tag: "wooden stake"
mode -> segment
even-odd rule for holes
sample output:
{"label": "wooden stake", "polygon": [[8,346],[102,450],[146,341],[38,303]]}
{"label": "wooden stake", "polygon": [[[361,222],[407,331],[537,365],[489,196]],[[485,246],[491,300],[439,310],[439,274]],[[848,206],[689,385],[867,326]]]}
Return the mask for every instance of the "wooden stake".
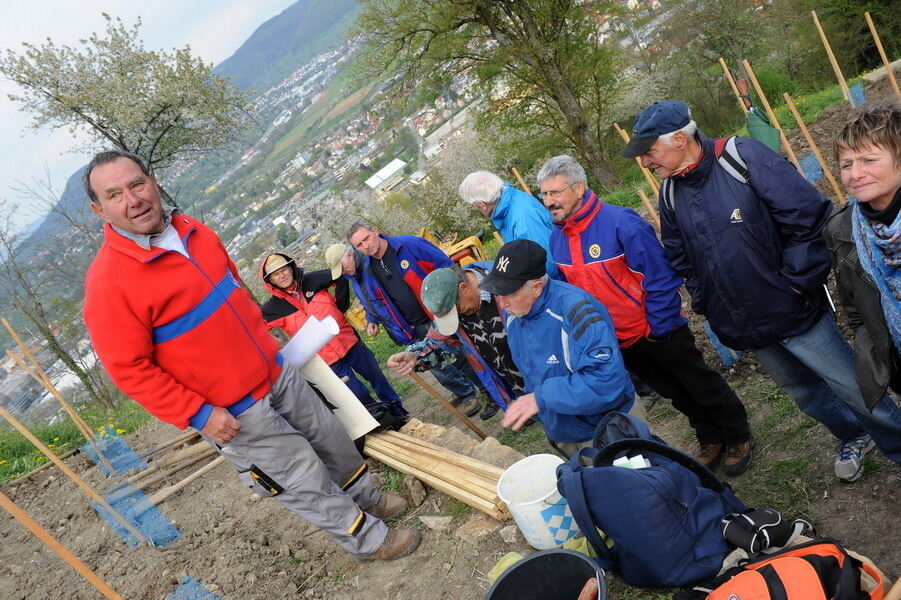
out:
{"label": "wooden stake", "polygon": [[158,453],[187,442],[195,437],[200,435],[198,431],[189,428],[189,430],[164,443],[160,444],[153,448],[139,454],[140,458],[145,459]]}
{"label": "wooden stake", "polygon": [[511,166],[511,170],[518,182],[521,188],[527,193],[531,195],[532,193],[529,188],[524,179],[520,173],[515,166]]}
{"label": "wooden stake", "polygon": [[93,572],[86,564],[81,561],[71,552],[4,494],[0,491],[0,505],[42,542],[74,569],[109,600],[125,600],[115,590]]}
{"label": "wooden stake", "polygon": [[156,474],[133,483],[138,490],[145,489],[163,480],[176,473],[218,454],[211,446],[209,452],[205,452],[163,470],[156,472]]}
{"label": "wooden stake", "polygon": [[486,438],[487,434],[477,426],[468,418],[454,406],[442,396],[417,373],[414,371],[408,375],[416,382],[430,395],[446,408],[471,430],[482,439]]}
{"label": "wooden stake", "polygon": [[827,178],[831,185],[840,205],[845,204],[846,199],[834,177],[830,167],[824,159],[794,103],[788,93],[784,93],[783,96],[797,123],[808,144],[821,166]]}
{"label": "wooden stake", "polygon": [[891,63],[886,54],[875,26],[869,12],[865,12],[864,16],[870,30],[878,51],[885,67],[888,80],[889,80],[896,95],[901,99],[901,90],[895,77]]}
{"label": "wooden stake", "polygon": [[[635,160],[641,170],[643,175],[649,184],[655,195],[659,193],[659,184],[657,180],[649,170],[642,166],[640,157],[635,157]],[[630,140],[628,133],[619,126],[617,122],[612,125],[626,143],[628,144]]]}
{"label": "wooden stake", "polygon": [[729,84],[735,95],[740,107],[742,113],[747,113],[749,109],[745,100],[739,90],[731,71],[722,57],[719,57],[718,61],[724,73]]}
{"label": "wooden stake", "polygon": [[815,11],[811,11],[814,23],[827,53],[831,65],[836,76],[844,97],[849,103],[853,104],[848,86],[826,36],[821,26]]}
{"label": "wooden stake", "polygon": [[162,503],[166,499],[198,479],[224,462],[225,458],[222,456],[218,457],[179,482],[173,485],[159,491],[155,494],[149,497],[150,502],[155,505]]}
{"label": "wooden stake", "polygon": [[27,366],[22,359],[9,350],[7,350],[7,354],[12,357],[19,367],[32,377],[57,399],[72,419],[80,433],[83,435],[101,463],[106,467],[108,473],[111,475],[115,473],[114,469],[108,459],[101,451],[94,439],[91,430],[70,405],[64,399],[49,379],[46,379],[46,373],[43,373],[44,377],[41,377]]}
{"label": "wooden stake", "polygon": [[138,540],[149,545],[154,545],[127,521],[124,517],[110,506],[103,497],[75,473],[38,439],[5,408],[0,405],[0,415],[5,419],[35,446],[52,462],[94,501],[105,509],[110,515],[114,519]]}
{"label": "wooden stake", "polygon": [[642,202],[652,219],[659,232],[661,226],[660,221],[659,215],[657,211],[653,205],[643,189],[638,189],[637,192]]}
{"label": "wooden stake", "polygon": [[183,448],[155,462],[148,468],[128,478],[127,481],[133,483],[177,463],[209,451],[215,452],[215,449],[209,444],[205,442],[201,442],[196,444]]}
{"label": "wooden stake", "polygon": [[473,472],[489,478],[497,479],[503,474],[504,469],[430,443],[398,432],[390,431],[384,431],[379,433],[369,434],[369,438],[388,439],[394,444],[417,452],[434,456]]}
{"label": "wooden stake", "polygon": [[779,131],[781,142],[790,160],[801,173],[800,164],[781,127],[753,71],[750,64],[747,60],[743,60],[742,64],[764,107],[770,120],[772,126]]}

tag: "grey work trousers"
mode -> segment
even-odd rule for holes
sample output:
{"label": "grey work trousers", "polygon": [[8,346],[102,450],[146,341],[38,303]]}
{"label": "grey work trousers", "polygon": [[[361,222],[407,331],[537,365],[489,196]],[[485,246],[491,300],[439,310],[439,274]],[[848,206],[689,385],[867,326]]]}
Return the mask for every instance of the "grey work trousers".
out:
{"label": "grey work trousers", "polygon": [[340,422],[313,391],[297,369],[286,365],[269,393],[237,417],[241,424],[241,429],[231,442],[218,448],[228,462],[237,470],[242,481],[262,497],[273,497],[301,517],[329,533],[340,546],[353,555],[362,556],[375,552],[385,539],[388,529],[384,522],[363,512],[378,501],[380,493],[373,485],[366,465]]}

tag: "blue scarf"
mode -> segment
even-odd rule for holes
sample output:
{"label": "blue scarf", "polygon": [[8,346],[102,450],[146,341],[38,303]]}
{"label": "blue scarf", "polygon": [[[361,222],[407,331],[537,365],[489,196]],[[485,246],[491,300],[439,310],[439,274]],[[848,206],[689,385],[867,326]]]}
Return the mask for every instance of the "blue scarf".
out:
{"label": "blue scarf", "polygon": [[862,213],[858,199],[850,198],[853,210],[852,232],[860,262],[866,272],[874,282],[880,294],[880,299],[888,329],[897,350],[901,351],[901,212],[894,220],[890,226],[877,222],[871,221]]}

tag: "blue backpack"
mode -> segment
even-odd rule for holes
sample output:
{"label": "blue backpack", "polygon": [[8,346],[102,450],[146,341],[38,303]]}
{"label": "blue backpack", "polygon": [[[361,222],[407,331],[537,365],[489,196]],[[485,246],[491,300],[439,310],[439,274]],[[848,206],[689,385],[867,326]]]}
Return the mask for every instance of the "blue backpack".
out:
{"label": "blue backpack", "polygon": [[[609,413],[598,425],[594,442],[596,447],[585,449],[557,468],[558,490],[567,500],[577,524],[598,555],[597,562],[602,568],[616,573],[629,585],[641,587],[681,587],[711,578],[720,570],[724,558],[733,549],[721,534],[721,521],[726,514],[745,511],[746,507],[727,485],[718,480],[712,472],[689,456],[669,446],[651,433],[647,425],[637,418],[621,413]],[[638,469],[611,466],[615,458],[643,455],[652,466]],[[598,527],[612,540],[612,548],[608,547],[597,532]],[[582,466],[581,457],[591,458],[593,466]]]}

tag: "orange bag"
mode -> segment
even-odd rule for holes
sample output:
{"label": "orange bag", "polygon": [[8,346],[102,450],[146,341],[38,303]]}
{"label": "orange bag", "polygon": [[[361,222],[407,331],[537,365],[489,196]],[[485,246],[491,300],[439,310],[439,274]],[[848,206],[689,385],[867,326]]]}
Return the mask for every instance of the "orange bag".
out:
{"label": "orange bag", "polygon": [[[783,550],[732,569],[717,579],[718,586],[707,595],[707,600],[884,600],[885,586],[881,573],[870,565],[851,556],[836,542],[827,539],[819,539]],[[861,571],[865,572],[875,583],[870,591],[861,590]]]}

